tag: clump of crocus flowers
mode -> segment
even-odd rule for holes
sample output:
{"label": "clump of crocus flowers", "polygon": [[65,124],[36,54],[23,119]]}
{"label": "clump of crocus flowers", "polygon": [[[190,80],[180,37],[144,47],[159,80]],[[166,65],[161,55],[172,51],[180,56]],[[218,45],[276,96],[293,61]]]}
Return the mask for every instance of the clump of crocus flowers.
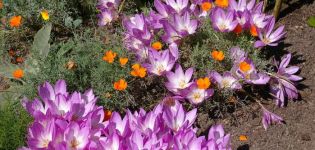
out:
{"label": "clump of crocus flowers", "polygon": [[175,98],[167,97],[151,111],[147,112],[143,109],[133,112],[127,109],[126,115],[122,117],[119,113],[106,110],[101,106],[96,105],[97,98],[94,95],[92,90],[88,90],[84,93],[74,92],[70,94],[67,90],[65,80],[58,80],[54,86],[47,82],[38,87],[40,99],[37,98],[32,101],[24,98],[22,102],[26,110],[34,117],[34,121],[30,126],[28,130],[27,143],[27,147],[20,148],[21,150],[38,149],[88,149],[95,150],[104,149],[119,150],[142,149],[157,149],[161,150],[174,149],[213,150],[213,148],[218,149],[231,149],[230,142],[230,135],[224,133],[223,125],[213,125],[209,131],[207,138],[204,136],[196,136],[197,129],[193,126],[197,116],[197,110],[195,109],[186,112],[183,107]]}
{"label": "clump of crocus flowers", "polygon": [[98,25],[100,26],[104,26],[110,24],[114,19],[115,21],[118,17],[118,11],[120,3],[120,0],[98,0],[98,2],[97,7],[100,13],[98,15],[99,20]]}

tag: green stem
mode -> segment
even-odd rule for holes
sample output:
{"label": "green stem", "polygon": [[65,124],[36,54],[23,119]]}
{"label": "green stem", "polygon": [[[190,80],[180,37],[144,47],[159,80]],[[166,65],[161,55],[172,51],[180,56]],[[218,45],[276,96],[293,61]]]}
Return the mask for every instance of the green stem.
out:
{"label": "green stem", "polygon": [[122,10],[123,7],[126,0],[123,0],[119,8],[118,13],[119,14]]}
{"label": "green stem", "polygon": [[282,3],[282,0],[276,0],[276,1],[273,14],[276,19],[277,19],[277,18],[279,15]]}

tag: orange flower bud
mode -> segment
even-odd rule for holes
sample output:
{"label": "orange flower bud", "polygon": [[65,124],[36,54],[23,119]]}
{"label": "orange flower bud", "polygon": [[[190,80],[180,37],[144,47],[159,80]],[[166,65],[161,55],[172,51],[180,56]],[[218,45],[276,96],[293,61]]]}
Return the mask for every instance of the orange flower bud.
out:
{"label": "orange flower bud", "polygon": [[104,121],[108,121],[111,117],[112,116],[112,112],[109,110],[105,110],[104,113]]}
{"label": "orange flower bud", "polygon": [[250,30],[250,32],[253,37],[257,37],[258,35],[257,27],[255,25],[251,25]]}
{"label": "orange flower bud", "polygon": [[247,141],[248,139],[246,135],[240,135],[239,138],[240,141]]}
{"label": "orange flower bud", "polygon": [[238,24],[233,31],[235,34],[239,35],[242,31],[242,26],[239,24]]}
{"label": "orange flower bud", "polygon": [[16,60],[17,63],[23,63],[24,61],[23,57],[17,57]]}

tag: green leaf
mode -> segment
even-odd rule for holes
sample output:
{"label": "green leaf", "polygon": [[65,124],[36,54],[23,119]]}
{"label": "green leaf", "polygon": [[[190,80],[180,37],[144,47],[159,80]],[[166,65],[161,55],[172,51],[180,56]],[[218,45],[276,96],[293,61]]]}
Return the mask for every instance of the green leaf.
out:
{"label": "green leaf", "polygon": [[72,17],[69,17],[65,18],[65,26],[69,28],[72,28],[73,20],[73,18]]}
{"label": "green leaf", "polygon": [[315,16],[311,16],[307,21],[307,24],[311,27],[315,28]]}
{"label": "green leaf", "polygon": [[50,23],[48,23],[37,32],[34,38],[34,41],[32,47],[33,54],[40,54],[38,55],[42,58],[48,57],[47,56],[49,52],[50,46],[49,41],[52,28],[52,24]]}
{"label": "green leaf", "polygon": [[75,19],[77,20],[73,21],[74,28],[75,28],[79,27],[82,23],[82,19]]}

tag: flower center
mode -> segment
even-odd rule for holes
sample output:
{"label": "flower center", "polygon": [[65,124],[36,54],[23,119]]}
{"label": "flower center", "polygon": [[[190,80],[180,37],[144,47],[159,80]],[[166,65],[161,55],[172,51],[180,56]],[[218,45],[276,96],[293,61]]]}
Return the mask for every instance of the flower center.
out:
{"label": "flower center", "polygon": [[184,89],[186,87],[186,83],[185,80],[181,80],[179,83],[179,87],[182,89]]}
{"label": "flower center", "polygon": [[71,148],[78,148],[76,147],[80,144],[79,143],[76,139],[77,138],[75,138],[71,140],[70,144]]}
{"label": "flower center", "polygon": [[197,92],[193,94],[193,97],[196,102],[200,102],[201,96],[202,95],[198,92]]}
{"label": "flower center", "polygon": [[222,82],[223,89],[224,88],[229,88],[231,86],[229,81],[227,79],[223,79]]}

